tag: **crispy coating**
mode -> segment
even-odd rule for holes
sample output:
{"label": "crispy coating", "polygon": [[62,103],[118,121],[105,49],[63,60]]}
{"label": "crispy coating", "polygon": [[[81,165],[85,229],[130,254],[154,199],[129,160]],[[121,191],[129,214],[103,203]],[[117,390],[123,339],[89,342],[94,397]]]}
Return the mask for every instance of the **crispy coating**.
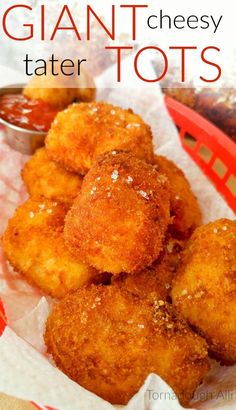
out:
{"label": "crispy coating", "polygon": [[91,280],[95,273],[93,269],[82,263],[78,259],[71,255],[64,244],[63,233],[64,220],[68,207],[64,205],[44,199],[42,200],[30,199],[17,209],[14,216],[9,220],[7,229],[3,237],[3,247],[7,258],[16,271],[22,274],[31,283],[37,286],[44,292],[54,297],[59,298],[63,297],[68,291],[76,289]]}
{"label": "crispy coating", "polygon": [[87,172],[100,154],[113,150],[124,150],[132,152],[135,156],[148,162],[152,161],[153,157],[152,134],[149,126],[144,123],[140,116],[136,115],[132,111],[113,106],[104,102],[95,102],[89,103],[73,104],[66,110],[57,115],[46,138],[45,144],[50,157],[69,170],[83,174]]}
{"label": "crispy coating", "polygon": [[58,367],[71,378],[82,386],[114,404],[125,404],[140,388],[148,374],[155,373],[161,376],[174,390],[183,404],[187,404],[208,369],[207,346],[204,340],[196,334],[192,332],[185,322],[177,318],[173,310],[172,306],[159,299],[152,301],[137,296],[123,289],[113,286],[92,286],[84,288],[70,294],[54,307],[47,321],[45,336],[48,353],[52,355]]}
{"label": "crispy coating", "polygon": [[22,171],[22,178],[26,186],[28,193],[32,196],[41,196],[56,201],[64,202],[71,204],[80,191],[83,178],[79,175],[68,171],[61,167],[55,162],[50,160],[48,156],[45,148],[40,148],[36,152],[25,165]]}
{"label": "crispy coating", "polygon": [[158,170],[168,177],[170,185],[170,212],[172,217],[173,217],[170,229],[175,236],[189,237],[196,227],[200,226],[202,222],[202,214],[196,198],[191,189],[190,185],[183,172],[175,163],[163,156],[155,155],[154,159],[154,163]]}
{"label": "crispy coating", "polygon": [[184,248],[186,242],[175,239],[168,234],[164,244],[164,248],[159,257],[152,265],[133,275],[126,274],[122,274],[112,279],[121,287],[123,287],[133,294],[143,297],[147,297],[152,299],[158,297],[163,300],[168,301],[172,285],[172,282],[175,276],[180,260],[180,253]]}
{"label": "crispy coating", "polygon": [[218,359],[227,364],[236,363],[236,306],[235,302],[236,290],[236,221],[231,221],[226,219],[222,219],[196,229],[186,249],[183,253],[183,260],[174,283],[172,293],[173,303],[187,321],[204,336],[208,342],[212,354]]}
{"label": "crispy coating", "polygon": [[25,88],[24,87],[23,94],[24,96],[30,99],[39,99],[59,109],[63,109],[67,107],[71,103],[75,100],[75,89],[70,87],[72,86],[69,82],[67,85],[67,79],[65,80],[61,78],[55,77],[51,75],[46,76],[34,76]]}
{"label": "crispy coating", "polygon": [[83,260],[100,271],[110,272],[116,274],[123,272],[134,273],[146,267],[156,260],[163,246],[163,241],[169,220],[169,190],[167,178],[159,173],[150,165],[136,158],[131,154],[117,151],[103,155],[93,166],[85,177],[82,186],[81,193],[76,199],[67,216],[64,230],[66,242],[74,253],[79,252]]}
{"label": "crispy coating", "polygon": [[23,93],[27,98],[34,99],[40,99],[49,104],[60,109],[64,109],[65,108],[74,101],[90,102],[94,100],[96,96],[96,91],[95,84],[90,74],[82,68],[80,76],[75,76],[67,77],[61,74],[54,76],[50,74],[39,76],[34,76],[25,88],[24,87]]}

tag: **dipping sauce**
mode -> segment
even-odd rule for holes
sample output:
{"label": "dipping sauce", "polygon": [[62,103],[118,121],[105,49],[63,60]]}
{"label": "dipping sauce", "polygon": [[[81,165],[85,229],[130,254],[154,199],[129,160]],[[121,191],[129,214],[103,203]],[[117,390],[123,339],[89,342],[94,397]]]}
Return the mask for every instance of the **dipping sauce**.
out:
{"label": "dipping sauce", "polygon": [[47,132],[50,128],[51,124],[59,110],[47,103],[41,100],[32,100],[27,98],[21,94],[7,94],[0,97],[0,117],[4,120],[16,126],[29,130]]}

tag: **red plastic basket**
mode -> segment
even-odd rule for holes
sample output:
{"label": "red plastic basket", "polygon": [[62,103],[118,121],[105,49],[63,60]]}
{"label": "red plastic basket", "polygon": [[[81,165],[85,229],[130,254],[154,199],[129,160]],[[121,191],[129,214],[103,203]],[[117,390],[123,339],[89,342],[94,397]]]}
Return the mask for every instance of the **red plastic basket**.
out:
{"label": "red plastic basket", "polygon": [[213,124],[191,109],[186,106],[165,95],[165,100],[167,108],[172,118],[179,130],[179,136],[183,147],[214,184],[219,192],[223,195],[229,206],[236,212],[236,144],[225,134]]}

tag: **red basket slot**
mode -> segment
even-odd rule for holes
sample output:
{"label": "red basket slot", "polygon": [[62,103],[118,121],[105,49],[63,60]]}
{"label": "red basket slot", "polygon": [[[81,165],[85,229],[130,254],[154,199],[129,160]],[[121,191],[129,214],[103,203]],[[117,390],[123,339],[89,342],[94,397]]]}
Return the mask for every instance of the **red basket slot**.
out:
{"label": "red basket slot", "polygon": [[0,336],[1,336],[6,326],[6,322],[7,324],[5,313],[3,304],[0,298]]}
{"label": "red basket slot", "polygon": [[39,405],[36,403],[32,401],[30,403],[35,406],[38,410],[57,410],[53,408],[48,406],[43,406]]}
{"label": "red basket slot", "polygon": [[179,137],[184,148],[214,184],[219,192],[223,195],[230,207],[236,212],[236,144],[230,138],[214,125],[193,110],[186,106],[165,95],[165,100],[167,108],[173,120],[179,129]]}

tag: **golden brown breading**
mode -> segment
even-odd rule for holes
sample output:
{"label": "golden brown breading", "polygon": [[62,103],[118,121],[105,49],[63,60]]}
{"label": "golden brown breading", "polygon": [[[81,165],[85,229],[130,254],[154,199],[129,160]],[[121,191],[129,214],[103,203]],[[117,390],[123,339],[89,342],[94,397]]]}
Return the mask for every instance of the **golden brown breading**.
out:
{"label": "golden brown breading", "polygon": [[68,109],[58,114],[46,138],[45,142],[47,151],[50,157],[69,170],[83,174],[87,172],[100,154],[116,149],[129,151],[139,158],[151,162],[153,158],[152,133],[149,126],[144,123],[140,116],[136,115],[130,110],[125,110],[103,102],[94,102],[90,103],[72,104]]}
{"label": "golden brown breading", "polygon": [[41,196],[56,201],[64,202],[71,204],[80,191],[82,183],[83,177],[77,174],[68,171],[61,167],[55,162],[50,160],[48,156],[45,148],[40,148],[25,165],[22,171],[22,178],[30,195],[33,196]]}
{"label": "golden brown breading", "polygon": [[62,80],[59,80],[55,77],[47,76],[49,77],[41,76],[39,77],[32,77],[32,79],[23,91],[23,95],[28,98],[36,100],[38,99],[43,101],[59,109],[64,109],[75,100],[75,90],[66,84],[64,84]]}
{"label": "golden brown breading", "polygon": [[202,222],[202,214],[196,198],[191,189],[190,185],[181,169],[177,167],[177,165],[163,156],[155,155],[154,159],[154,163],[157,168],[157,170],[164,174],[168,177],[170,184],[170,212],[173,217],[172,223],[170,229],[173,234],[183,237],[189,237],[196,227],[200,226]]}
{"label": "golden brown breading", "polygon": [[82,263],[78,259],[71,255],[65,246],[63,238],[63,232],[64,220],[68,207],[64,205],[44,199],[42,200],[30,199],[17,209],[14,216],[9,220],[7,229],[3,237],[3,247],[7,258],[17,272],[21,273],[31,283],[37,286],[46,293],[54,297],[59,298],[63,297],[68,291],[76,289],[89,281],[96,273],[93,269]]}
{"label": "golden brown breading", "polygon": [[180,252],[184,249],[185,243],[174,238],[169,235],[167,235],[162,252],[158,259],[152,265],[137,273],[132,275],[126,274],[122,274],[115,278],[114,276],[113,283],[117,283],[118,287],[123,287],[132,293],[143,297],[156,298],[157,294],[159,298],[168,301],[173,281],[180,259]]}
{"label": "golden brown breading", "polygon": [[155,373],[162,377],[174,390],[183,404],[187,404],[208,369],[207,345],[203,339],[189,329],[185,322],[177,318],[171,306],[163,301],[158,299],[151,301],[145,298],[141,298],[115,286],[92,286],[71,293],[54,307],[48,319],[46,327],[45,340],[48,350],[59,368],[80,385],[114,404],[126,404],[131,397],[138,391],[147,376],[151,373]]}
{"label": "golden brown breading", "polygon": [[186,249],[183,253],[183,260],[176,278],[174,282],[172,293],[173,303],[183,316],[193,326],[205,337],[209,344],[210,349],[214,356],[227,364],[236,362],[236,306],[235,302],[236,290],[236,221],[231,221],[226,219],[222,219],[196,229]]}
{"label": "golden brown breading", "polygon": [[54,76],[50,74],[39,76],[34,76],[23,90],[23,94],[30,99],[40,99],[49,104],[60,109],[64,109],[65,108],[74,101],[78,101],[89,102],[95,100],[96,92],[95,84],[90,74],[82,68],[80,76],[73,76],[67,77],[61,74]]}
{"label": "golden brown breading", "polygon": [[169,190],[167,178],[159,173],[150,165],[136,158],[131,154],[117,151],[103,155],[92,167],[84,179],[80,195],[76,198],[66,218],[65,229],[65,241],[74,253],[78,252],[84,261],[101,271],[106,271],[115,274],[122,272],[132,273],[141,270],[156,260],[163,246],[163,240],[169,221]]}

